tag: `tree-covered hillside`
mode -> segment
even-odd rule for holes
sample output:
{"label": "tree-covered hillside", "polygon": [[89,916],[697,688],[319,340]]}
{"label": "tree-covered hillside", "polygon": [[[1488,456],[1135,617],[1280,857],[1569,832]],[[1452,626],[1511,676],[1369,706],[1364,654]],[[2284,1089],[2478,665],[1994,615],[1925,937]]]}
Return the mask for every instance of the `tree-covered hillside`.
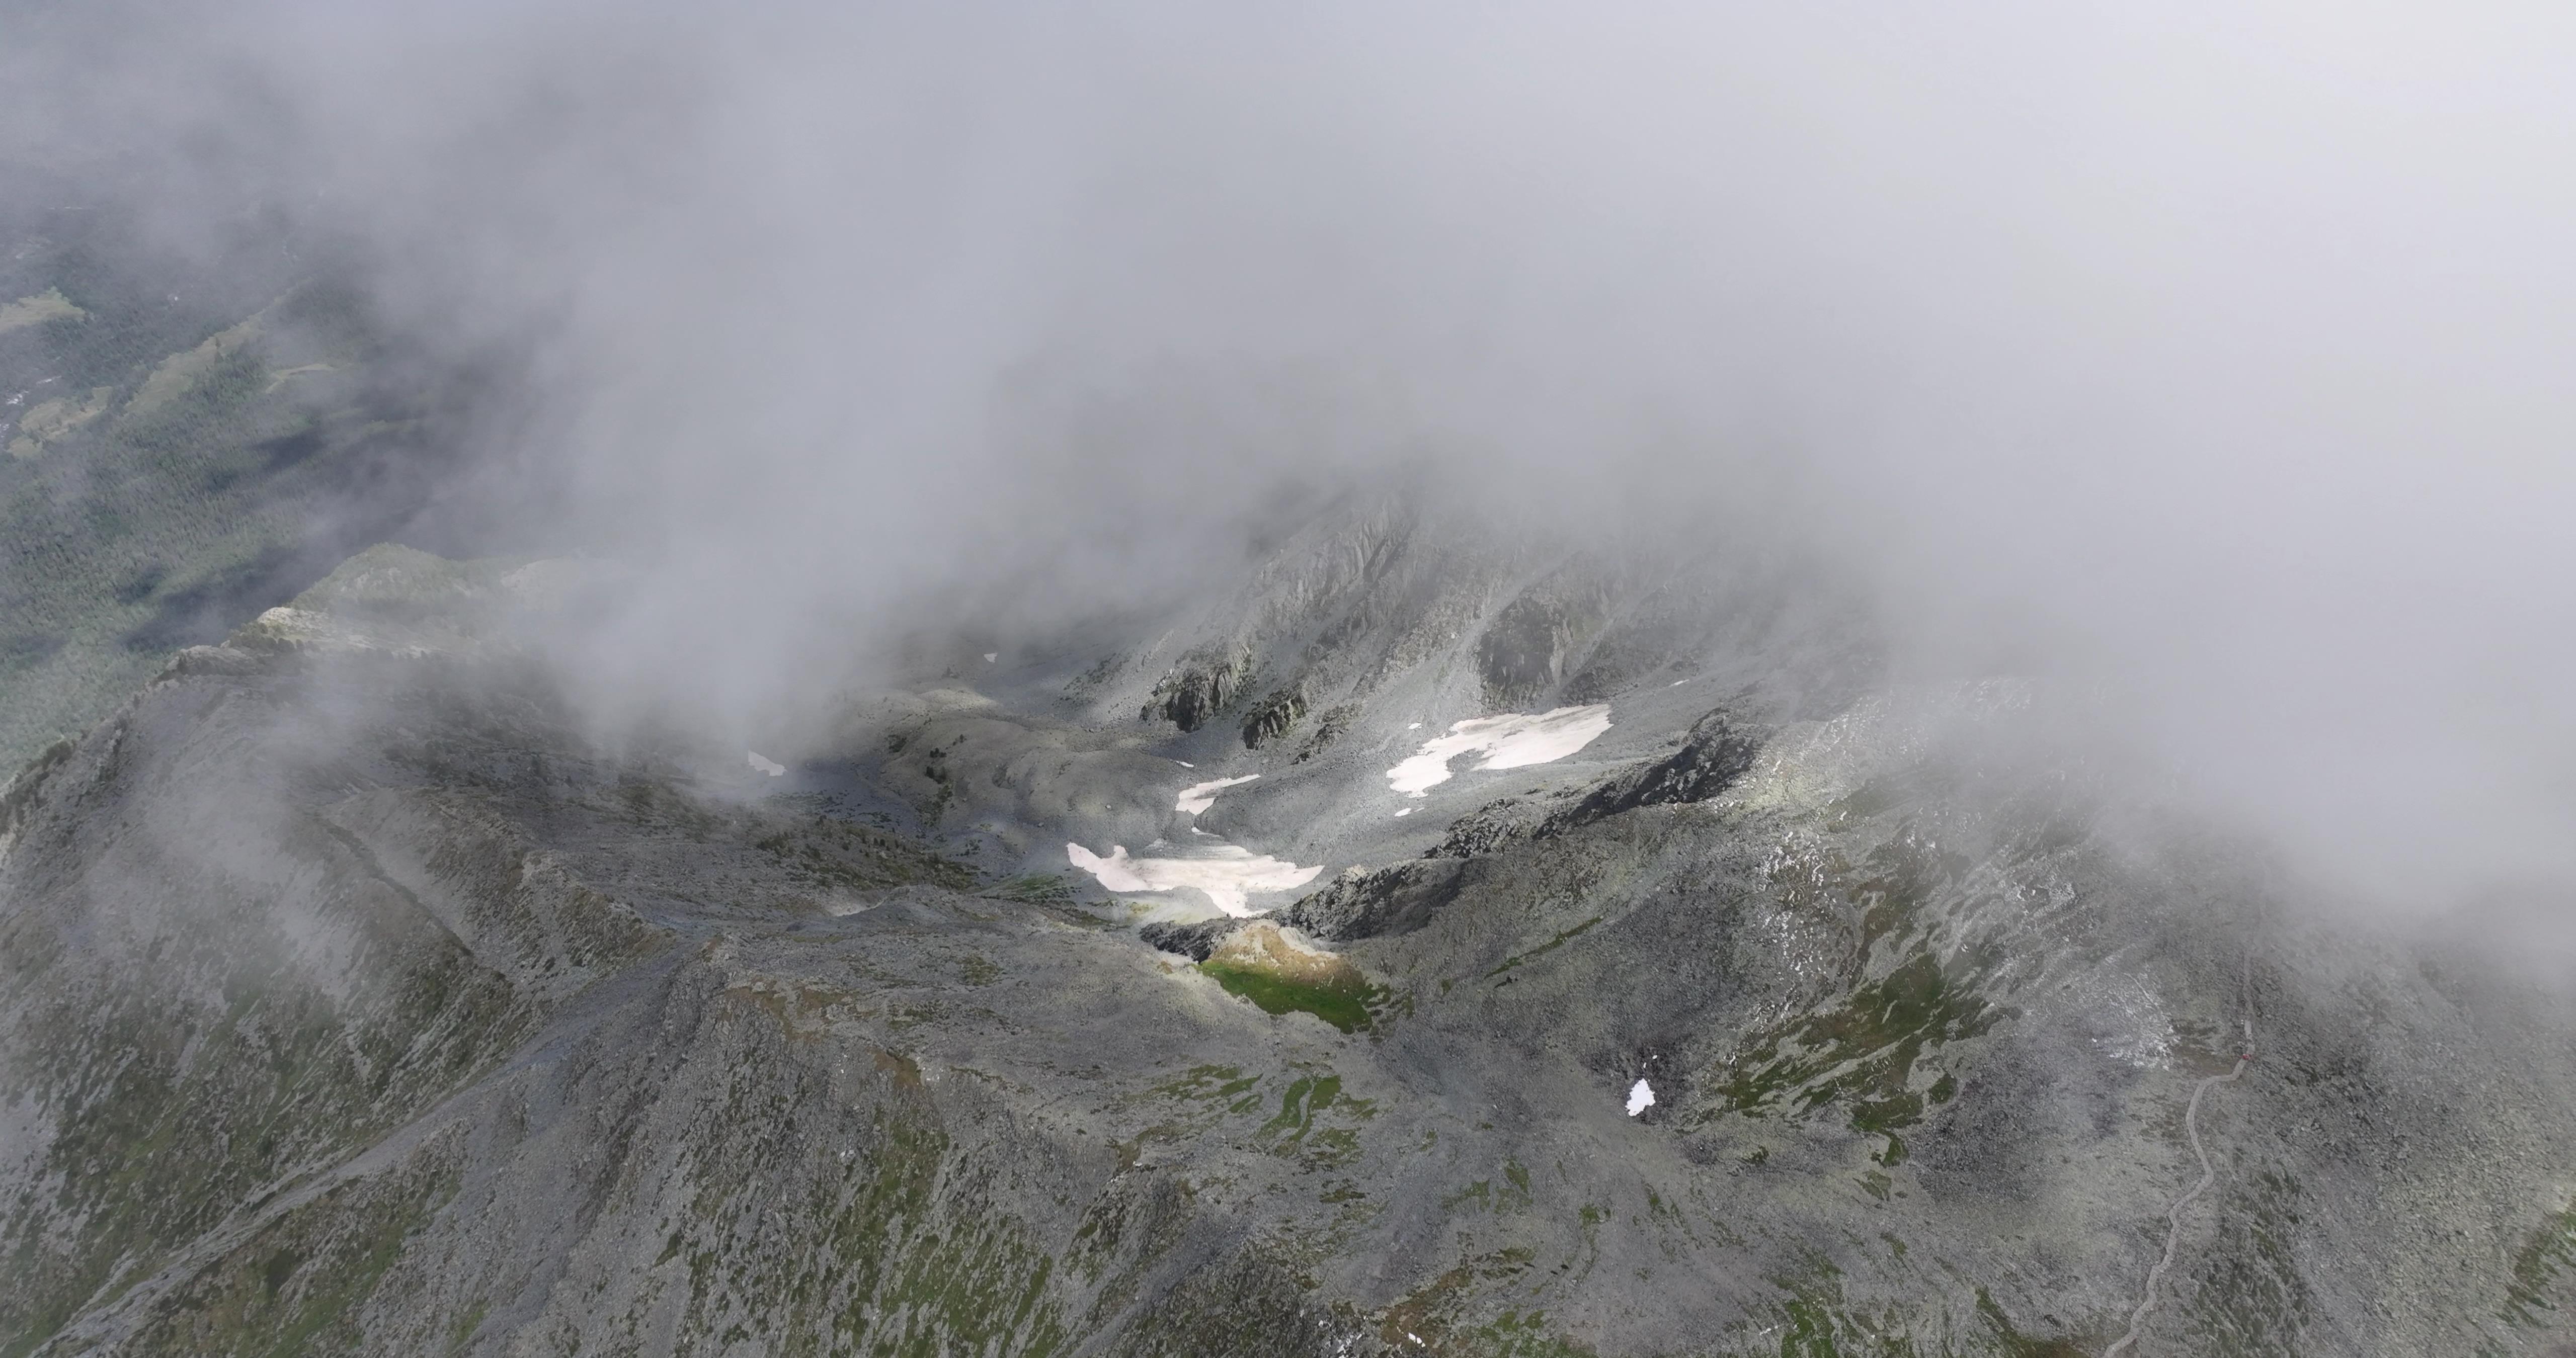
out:
{"label": "tree-covered hillside", "polygon": [[214,242],[157,242],[142,225],[105,208],[60,205],[0,215],[0,550],[0,765],[14,767],[50,741],[99,719],[182,646],[213,640],[317,579],[352,550],[397,533],[426,500],[437,450],[435,382],[384,343],[361,294],[342,283],[326,252],[257,214],[232,222]]}

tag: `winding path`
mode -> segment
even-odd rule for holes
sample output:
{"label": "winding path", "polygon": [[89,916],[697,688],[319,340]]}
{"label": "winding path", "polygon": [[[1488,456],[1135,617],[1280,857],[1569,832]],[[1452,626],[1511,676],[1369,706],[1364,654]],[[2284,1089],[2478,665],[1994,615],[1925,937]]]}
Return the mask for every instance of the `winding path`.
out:
{"label": "winding path", "polygon": [[2204,1094],[2214,1085],[2235,1082],[2253,1057],[2254,1041],[2251,1016],[2243,1019],[2245,1042],[2239,1058],[2227,1074],[2207,1077],[2197,1082],[2186,1107],[2185,1125],[2188,1141],[2204,1172],[2200,1181],[2175,1201],[2167,1211],[2168,1232],[2163,1254],[2147,1275],[2143,1298],[2132,1315],[2126,1333],[2103,1352],[2103,1358],[2116,1358],[2134,1343],[2144,1322],[2158,1301],[2160,1280],[2173,1264],[2178,1247],[2182,1209],[2214,1184],[2215,1171],[2202,1145],[2196,1125],[2197,1108]]}

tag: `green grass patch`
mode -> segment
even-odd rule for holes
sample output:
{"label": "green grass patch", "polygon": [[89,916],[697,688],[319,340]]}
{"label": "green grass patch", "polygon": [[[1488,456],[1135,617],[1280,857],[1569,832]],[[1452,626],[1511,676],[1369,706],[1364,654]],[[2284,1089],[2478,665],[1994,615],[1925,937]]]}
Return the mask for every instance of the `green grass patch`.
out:
{"label": "green grass patch", "polygon": [[2504,1317],[2523,1325],[2538,1326],[2546,1323],[2536,1312],[2559,1310],[2555,1296],[2559,1279],[2576,1263],[2576,1201],[2545,1218],[2515,1256]]}
{"label": "green grass patch", "polygon": [[[1793,1094],[1800,1113],[1840,1100],[1851,1109],[1854,1129],[1884,1135],[1920,1120],[1923,1098],[1907,1089],[1915,1064],[1929,1049],[1986,1031],[2001,1014],[1970,987],[1952,978],[1932,955],[1920,952],[1887,976],[1856,988],[1843,1005],[1793,1023],[1760,1041],[1720,1092],[1734,1112],[1759,1114]],[[1946,1076],[1934,1088],[1944,1097],[1957,1087]]]}
{"label": "green grass patch", "polygon": [[1216,980],[1224,989],[1275,1016],[1299,1011],[1313,1014],[1346,1034],[1372,1028],[1371,1002],[1378,990],[1355,974],[1323,983],[1309,983],[1286,979],[1268,970],[1244,967],[1220,959],[1199,964],[1199,970]]}

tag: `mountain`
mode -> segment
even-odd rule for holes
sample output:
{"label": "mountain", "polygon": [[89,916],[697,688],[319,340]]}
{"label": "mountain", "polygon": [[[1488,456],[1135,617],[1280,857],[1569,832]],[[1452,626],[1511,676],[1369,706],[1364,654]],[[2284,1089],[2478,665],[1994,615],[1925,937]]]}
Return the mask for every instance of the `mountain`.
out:
{"label": "mountain", "polygon": [[1396,500],[1338,505],[1169,615],[947,647],[798,747],[746,750],[678,732],[605,739],[523,640],[585,589],[579,567],[371,549],[217,645],[188,647],[95,727],[44,752],[0,804],[0,1354],[627,1353],[1350,1355],[2376,1354],[2561,1352],[2576,1224],[2576,1018],[2558,996],[2466,951],[2317,909],[2257,851],[2017,735],[2057,695],[2027,679],[1896,683],[1846,611],[1721,557],[1643,564],[1505,541]]}
{"label": "mountain", "polygon": [[130,209],[64,205],[71,191],[10,166],[0,170],[28,193],[0,206],[0,758],[14,768],[55,739],[95,723],[189,644],[219,641],[254,614],[312,584],[353,551],[414,525],[464,464],[445,416],[475,377],[425,361],[414,346],[391,337],[334,253],[282,222],[258,215],[222,224],[215,248],[192,254],[156,240]]}

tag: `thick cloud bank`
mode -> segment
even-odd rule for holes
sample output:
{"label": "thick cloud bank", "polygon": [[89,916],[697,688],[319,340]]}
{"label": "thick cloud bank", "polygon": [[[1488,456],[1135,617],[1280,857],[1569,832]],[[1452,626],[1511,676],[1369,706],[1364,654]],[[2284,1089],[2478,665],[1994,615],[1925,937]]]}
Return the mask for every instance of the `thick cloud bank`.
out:
{"label": "thick cloud bank", "polygon": [[1037,610],[1170,588],[1294,497],[1395,473],[1604,536],[1636,521],[1768,523],[1872,586],[1909,662],[1927,671],[2053,670],[2099,689],[2107,724],[2225,808],[2401,898],[2576,879],[2576,533],[2576,264],[2575,14],[2562,5],[1680,5],[940,6],[252,3],[22,7],[0,20],[1,155],[54,172],[103,165],[171,231],[249,201],[279,203],[350,244],[391,313],[446,345],[518,354],[520,484],[493,534],[622,559],[638,584],[570,645],[620,702],[689,704],[738,720],[854,664],[921,599],[1025,598]]}

